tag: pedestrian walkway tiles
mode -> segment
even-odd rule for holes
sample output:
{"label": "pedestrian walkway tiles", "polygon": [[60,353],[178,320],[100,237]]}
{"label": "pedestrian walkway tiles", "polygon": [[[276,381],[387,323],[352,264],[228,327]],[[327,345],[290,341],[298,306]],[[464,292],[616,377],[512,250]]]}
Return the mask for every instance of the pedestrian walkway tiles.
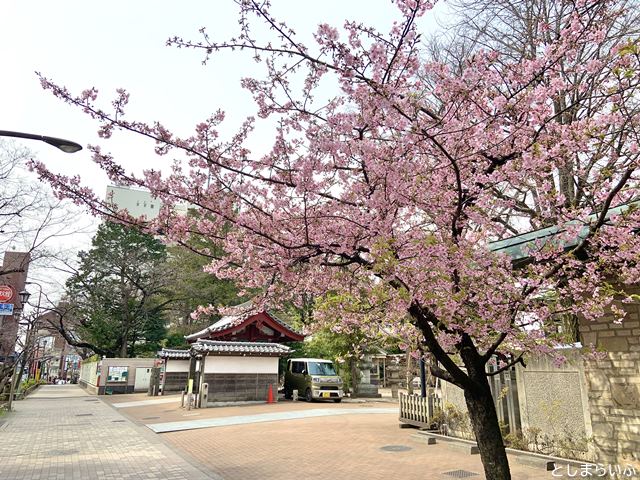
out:
{"label": "pedestrian walkway tiles", "polygon": [[398,414],[398,408],[355,408],[351,409],[315,409],[247,415],[205,419],[148,424],[147,427],[157,433],[162,433],[205,428],[268,422],[300,419],[326,416],[345,415],[374,414]]}
{"label": "pedestrian walkway tiles", "polygon": [[166,445],[157,435],[127,419],[94,396],[84,396],[60,398],[30,398],[14,403],[15,410],[2,418],[5,422],[0,433],[0,480],[208,480],[221,478],[216,474],[201,467]]}
{"label": "pedestrian walkway tiles", "polygon": [[28,398],[33,399],[53,399],[77,397],[89,397],[88,393],[76,384],[66,384],[62,385],[43,385],[37,388],[34,392],[30,394]]}

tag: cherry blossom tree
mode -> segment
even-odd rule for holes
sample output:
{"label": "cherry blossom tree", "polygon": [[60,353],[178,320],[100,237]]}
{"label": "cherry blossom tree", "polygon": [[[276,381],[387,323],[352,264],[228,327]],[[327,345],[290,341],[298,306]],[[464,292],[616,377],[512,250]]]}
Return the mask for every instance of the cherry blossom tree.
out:
{"label": "cherry blossom tree", "polygon": [[[303,44],[293,29],[271,15],[267,1],[239,0],[240,34],[226,41],[214,41],[203,28],[199,41],[171,38],[168,44],[202,51],[206,61],[220,49],[253,56],[265,75],[241,81],[256,101],[257,117],[273,119],[277,127],[269,151],[253,153],[246,145],[257,120],[249,117],[230,139],[219,138],[225,115],[221,110],[198,124],[192,136],[182,139],[160,123],[149,124],[125,119],[128,92],[120,89],[108,110],[99,106],[94,87],[77,95],[41,75],[42,86],[98,121],[100,135],[106,139],[119,130],[153,139],[157,155],[181,156],[167,171],[149,170],[136,176],[98,146],[91,147],[95,160],[115,183],[148,188],[163,204],[161,215],[145,227],[179,243],[195,233],[224,244],[225,257],[213,258],[207,269],[220,278],[233,278],[250,288],[264,288],[266,301],[339,292],[317,315],[340,317],[342,325],[389,332],[429,353],[431,374],[462,388],[488,480],[509,479],[510,471],[487,378],[522,361],[524,353],[535,352],[561,358],[555,346],[565,341],[554,328],[558,315],[580,315],[590,320],[609,310],[621,318],[625,316],[613,298],[633,301],[622,288],[639,280],[640,210],[636,208],[639,154],[638,69],[640,47],[635,36],[604,42],[608,28],[626,13],[621,2],[602,0],[556,0],[564,6],[558,35],[536,39],[536,55],[514,58],[491,49],[477,50],[456,69],[442,62],[424,60],[417,21],[434,6],[425,0],[396,0],[398,19],[385,34],[356,21],[341,26],[319,25],[312,45]],[[136,222],[124,212],[118,212],[83,185],[81,179],[56,175],[39,162],[33,166],[61,195],[119,221]],[[494,243],[540,225],[555,227],[550,238],[521,245],[518,261]],[[572,176],[587,202],[567,202],[560,193],[558,170],[565,166],[562,182]],[[177,216],[174,205],[186,201],[197,215]],[[595,48],[599,54],[585,62],[566,61]],[[487,363],[496,361],[498,367],[488,374]],[[327,85],[335,87],[336,94],[327,98]],[[572,122],[557,121],[570,113]],[[536,27],[549,28],[541,18]],[[262,23],[267,33],[253,29]]]}

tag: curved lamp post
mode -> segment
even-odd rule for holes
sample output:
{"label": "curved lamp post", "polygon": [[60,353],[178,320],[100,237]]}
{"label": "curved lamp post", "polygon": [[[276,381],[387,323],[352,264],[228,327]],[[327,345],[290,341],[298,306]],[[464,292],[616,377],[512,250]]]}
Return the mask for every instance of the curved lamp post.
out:
{"label": "curved lamp post", "polygon": [[53,146],[66,153],[74,153],[81,150],[82,146],[72,141],[53,137],[10,131],[0,130],[0,136],[12,137],[28,139],[41,141]]}

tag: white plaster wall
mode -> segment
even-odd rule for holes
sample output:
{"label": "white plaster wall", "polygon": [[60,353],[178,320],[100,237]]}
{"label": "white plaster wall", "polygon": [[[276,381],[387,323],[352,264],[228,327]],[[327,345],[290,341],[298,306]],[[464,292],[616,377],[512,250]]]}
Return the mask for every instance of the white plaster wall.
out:
{"label": "white plaster wall", "polygon": [[253,357],[231,356],[206,356],[204,373],[259,373],[278,374],[278,357]]}
{"label": "white plaster wall", "polygon": [[107,381],[108,372],[109,367],[128,367],[128,374],[127,385],[134,385],[136,368],[150,368],[154,366],[155,360],[154,358],[106,358],[101,361],[101,375],[100,384],[104,386]]}
{"label": "white plaster wall", "polygon": [[188,372],[189,368],[190,360],[185,360],[167,359],[166,371],[167,373],[172,372]]}

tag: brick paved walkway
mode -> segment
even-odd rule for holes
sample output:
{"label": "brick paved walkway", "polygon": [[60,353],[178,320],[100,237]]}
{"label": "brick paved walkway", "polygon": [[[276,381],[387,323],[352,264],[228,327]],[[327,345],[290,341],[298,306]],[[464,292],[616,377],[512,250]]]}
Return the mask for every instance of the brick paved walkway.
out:
{"label": "brick paved walkway", "polygon": [[[354,480],[452,480],[468,473],[470,480],[484,480],[480,458],[449,447],[443,444],[427,445],[412,438],[414,429],[399,429],[397,404],[387,403],[344,404],[295,402],[289,401],[267,404],[211,408],[188,411],[180,409],[178,397],[175,403],[148,403],[118,410],[137,423],[152,427],[160,423],[171,422],[194,424],[192,420],[198,419],[198,423],[215,425],[215,428],[202,428],[162,433],[157,435],[176,449],[194,457],[226,480],[296,480],[302,478],[309,480],[345,479]],[[512,480],[555,480],[550,472],[520,464],[511,458]],[[131,395],[127,399],[143,401],[150,397]],[[106,401],[120,403],[123,397],[112,396]],[[266,422],[250,422],[256,418],[273,420]],[[316,413],[324,411],[331,414],[320,416]],[[369,409],[380,413],[366,414]],[[382,413],[383,409],[395,413]]]}
{"label": "brick paved walkway", "polygon": [[335,415],[384,414],[393,414],[397,415],[398,409],[394,408],[341,409],[328,409],[317,408],[300,411],[265,413],[249,415],[232,416],[217,418],[191,420],[174,422],[156,423],[146,425],[152,430],[157,433],[162,433],[213,427],[217,427],[289,420],[296,420],[310,418],[331,416]]}
{"label": "brick paved walkway", "polygon": [[115,410],[93,396],[88,396],[77,386],[44,386],[39,388],[37,394],[25,400],[14,403],[15,411],[2,418],[6,422],[0,429],[0,480],[104,480],[137,479],[190,480],[221,479],[215,473],[206,473],[166,446],[158,436],[126,419]]}
{"label": "brick paved walkway", "polygon": [[[196,458],[227,480],[323,480],[338,479],[361,480],[450,480],[468,475],[469,480],[481,480],[485,479],[479,455],[470,455],[441,444],[427,445],[411,439],[412,430],[398,428],[397,414],[378,414],[374,415],[339,415],[292,420],[227,426],[210,429],[200,429],[159,434],[167,441]],[[511,460],[512,480],[555,480],[551,473],[539,468],[525,466]]]}

